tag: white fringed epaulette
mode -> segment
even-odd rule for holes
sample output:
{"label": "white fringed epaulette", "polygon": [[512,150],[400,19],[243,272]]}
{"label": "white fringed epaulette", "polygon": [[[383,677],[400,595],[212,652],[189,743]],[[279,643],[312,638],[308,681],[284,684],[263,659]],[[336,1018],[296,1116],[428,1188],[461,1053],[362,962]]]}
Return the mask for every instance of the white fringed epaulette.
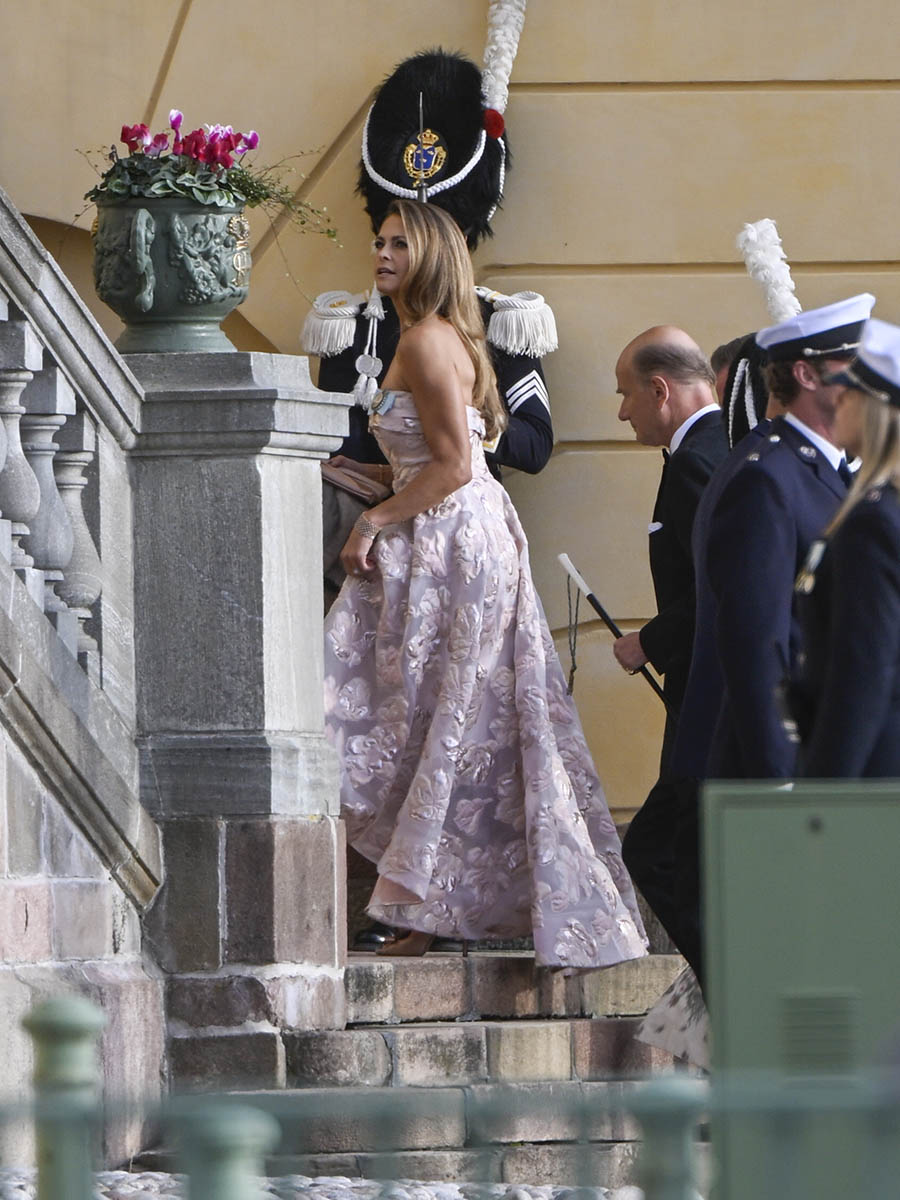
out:
{"label": "white fringed epaulette", "polygon": [[508,353],[540,358],[558,348],[558,339],[555,319],[551,308],[540,294],[529,291],[506,295],[484,287],[477,287],[476,291],[484,300],[492,304],[494,310],[490,318],[487,333],[487,341]]}
{"label": "white fringed epaulette", "polygon": [[317,296],[303,326],[300,339],[304,353],[330,358],[352,346],[355,337],[356,321],[362,306],[367,300],[367,293],[354,294],[344,291],[328,291]]}

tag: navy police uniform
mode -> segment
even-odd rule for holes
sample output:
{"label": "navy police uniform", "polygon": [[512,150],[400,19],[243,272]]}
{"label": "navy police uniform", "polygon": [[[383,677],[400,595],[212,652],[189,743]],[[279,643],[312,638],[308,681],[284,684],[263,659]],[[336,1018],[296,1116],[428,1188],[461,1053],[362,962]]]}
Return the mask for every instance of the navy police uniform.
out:
{"label": "navy police uniform", "polygon": [[683,720],[678,723],[669,767],[675,777],[706,778],[709,752],[722,701],[724,687],[716,649],[716,602],[706,572],[706,558],[711,518],[722,492],[743,464],[747,456],[755,450],[770,430],[771,421],[764,418],[738,442],[716,470],[705,489],[698,505],[692,532],[692,553],[695,574],[696,608],[693,651],[682,703]]}
{"label": "navy police uniform", "polygon": [[797,695],[801,704],[793,703],[801,733],[800,774],[812,778],[900,777],[900,498],[892,485],[873,488],[854,506],[828,542],[815,544],[807,568],[797,577],[797,597],[805,641]]}
{"label": "navy police uniform", "polygon": [[820,451],[793,425],[779,416],[757,450],[751,452],[724,489],[710,521],[705,567],[716,604],[716,643],[725,692],[710,755],[709,775],[715,778],[751,778],[790,777],[794,771],[796,747],[785,731],[776,700],[777,690],[797,659],[801,632],[792,599],[794,581],[811,546],[833,516],[847,489],[843,479]]}

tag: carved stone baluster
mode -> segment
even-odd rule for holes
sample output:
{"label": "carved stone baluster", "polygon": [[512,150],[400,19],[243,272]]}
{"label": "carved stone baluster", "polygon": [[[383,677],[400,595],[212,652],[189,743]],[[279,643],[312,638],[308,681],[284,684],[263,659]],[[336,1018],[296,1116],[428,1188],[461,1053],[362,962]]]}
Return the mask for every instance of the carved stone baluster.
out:
{"label": "carved stone baluster", "polygon": [[53,438],[65,423],[67,415],[75,413],[75,394],[69,382],[54,363],[35,374],[25,389],[21,399],[26,411],[21,417],[20,425],[23,450],[37,478],[40,490],[40,508],[31,522],[29,534],[23,538],[23,544],[44,576],[44,610],[73,655],[77,655],[79,629],[77,616],[70,611],[54,589],[63,579],[63,571],[71,559],[73,548],[73,531],[68,511],[60,497],[53,469],[53,459],[59,447]]}
{"label": "carved stone baluster", "polygon": [[57,594],[77,617],[80,625],[78,640],[78,660],[90,677],[100,683],[100,659],[97,643],[84,629],[84,622],[91,617],[91,608],[102,591],[102,571],[101,562],[86,521],[82,505],[83,491],[87,482],[83,473],[93,460],[96,449],[96,432],[92,421],[84,411],[78,411],[67,420],[57,439],[60,448],[54,459],[54,468],[60,495],[69,515],[73,536],[73,549],[69,563],[63,573],[63,580],[56,588]]}
{"label": "carved stone baluster", "polygon": [[11,523],[10,562],[22,579],[37,604],[43,605],[43,579],[40,571],[34,568],[33,561],[20,544],[40,506],[40,486],[22,450],[19,423],[25,408],[18,403],[21,393],[35,371],[42,368],[42,351],[40,343],[30,326],[25,321],[9,320],[0,325],[0,422],[4,427],[7,450],[5,464],[0,474],[0,510]]}

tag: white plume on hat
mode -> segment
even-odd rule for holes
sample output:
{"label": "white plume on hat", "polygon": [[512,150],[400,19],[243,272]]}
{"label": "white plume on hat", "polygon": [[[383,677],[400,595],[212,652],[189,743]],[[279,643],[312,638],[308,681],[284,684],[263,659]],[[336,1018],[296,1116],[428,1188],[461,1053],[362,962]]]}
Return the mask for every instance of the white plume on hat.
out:
{"label": "white plume on hat", "polygon": [[772,323],[776,324],[800,312],[802,307],[794,293],[795,286],[775,222],[768,217],[754,223],[745,224],[736,241],[737,248],[741,251],[748,274],[763,287],[767,309]]}

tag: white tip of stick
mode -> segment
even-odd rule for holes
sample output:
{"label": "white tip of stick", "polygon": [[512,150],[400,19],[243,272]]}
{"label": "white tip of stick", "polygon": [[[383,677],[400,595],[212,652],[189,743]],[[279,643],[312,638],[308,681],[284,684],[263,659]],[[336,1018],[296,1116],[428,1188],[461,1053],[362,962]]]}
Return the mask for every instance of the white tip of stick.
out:
{"label": "white tip of stick", "polygon": [[586,597],[592,594],[592,590],[587,583],[574,566],[567,554],[562,553],[558,555],[558,560],[566,572],[574,581]]}

